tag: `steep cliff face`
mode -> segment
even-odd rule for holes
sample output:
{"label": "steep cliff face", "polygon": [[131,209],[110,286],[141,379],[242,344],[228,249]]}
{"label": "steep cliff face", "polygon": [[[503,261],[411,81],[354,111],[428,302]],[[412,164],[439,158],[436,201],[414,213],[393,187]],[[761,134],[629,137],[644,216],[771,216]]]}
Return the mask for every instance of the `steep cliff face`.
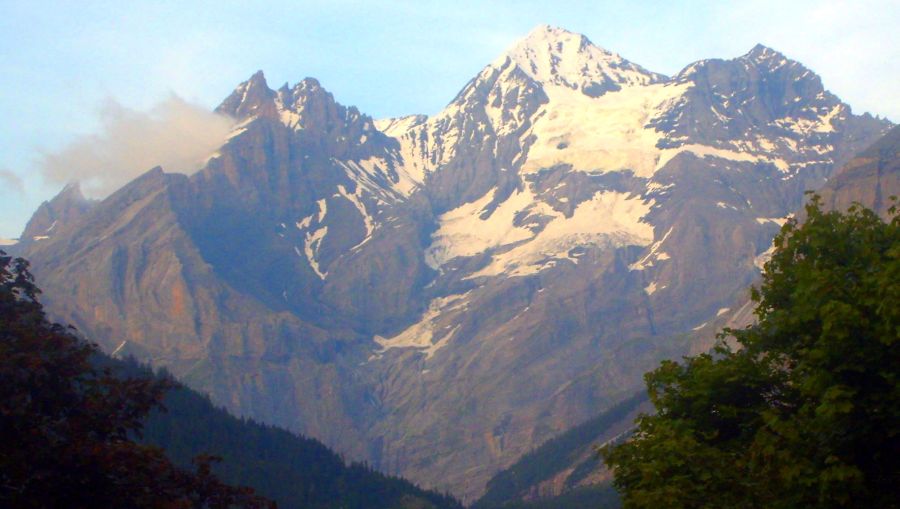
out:
{"label": "steep cliff face", "polygon": [[894,127],[883,137],[867,149],[848,162],[819,192],[826,207],[836,210],[845,210],[855,203],[859,203],[875,211],[883,218],[889,218],[889,209],[895,205],[900,206],[900,201],[894,201],[894,197],[900,198],[900,128]]}
{"label": "steep cliff face", "polygon": [[[53,237],[33,246],[29,255],[41,270],[39,278],[48,283],[49,306],[101,343],[106,350],[122,354],[129,353],[171,366],[174,371],[214,394],[221,402],[232,403],[240,394],[233,391],[236,387],[211,382],[208,378],[243,356],[260,362],[288,347],[301,360],[300,350],[313,348],[316,340],[323,341],[327,336],[287,313],[271,310],[256,298],[236,292],[221,281],[210,264],[202,258],[198,249],[179,221],[179,195],[184,193],[187,181],[185,176],[165,174],[157,169],[144,175],[105,200],[79,222],[79,233]],[[260,375],[277,381],[280,370],[273,367]],[[248,365],[241,370],[260,368]]]}
{"label": "steep cliff face", "polygon": [[260,72],[238,87],[217,110],[238,120],[231,136],[198,173],[188,176],[152,171],[91,208],[62,232],[27,249],[55,314],[90,332],[108,351],[129,352],[168,368],[233,411],[299,430],[376,467],[474,500],[492,474],[536,445],[633,393],[644,371],[661,358],[691,351],[691,331],[724,315],[758,273],[758,265],[784,217],[800,205],[805,188],[818,187],[839,165],[888,129],[888,122],[857,115],[826,90],[811,71],[762,46],[737,59],[698,61],[672,79],[650,72],[567,31],[541,26],[484,69],[439,114],[377,121],[337,102],[313,78],[272,91]]}

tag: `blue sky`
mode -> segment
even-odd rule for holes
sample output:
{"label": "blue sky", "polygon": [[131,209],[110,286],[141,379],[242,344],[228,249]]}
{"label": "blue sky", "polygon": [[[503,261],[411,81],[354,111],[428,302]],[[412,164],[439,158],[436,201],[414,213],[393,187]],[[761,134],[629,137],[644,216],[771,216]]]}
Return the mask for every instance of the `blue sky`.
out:
{"label": "blue sky", "polygon": [[380,1],[212,2],[45,2],[0,0],[0,116],[0,237],[15,237],[38,204],[59,190],[61,183],[46,181],[41,172],[42,162],[101,130],[107,105],[140,112],[152,110],[175,95],[209,110],[257,69],[263,69],[271,86],[315,76],[344,104],[355,105],[375,118],[413,113],[434,113],[441,109],[472,76],[521,36],[541,22],[586,34],[592,41],[654,71],[671,74],[700,58],[739,56],[759,41],[808,66],[823,77],[824,84],[859,112],[867,111],[900,121],[900,47],[895,32],[900,23],[900,3],[895,0],[820,1],[596,1]]}

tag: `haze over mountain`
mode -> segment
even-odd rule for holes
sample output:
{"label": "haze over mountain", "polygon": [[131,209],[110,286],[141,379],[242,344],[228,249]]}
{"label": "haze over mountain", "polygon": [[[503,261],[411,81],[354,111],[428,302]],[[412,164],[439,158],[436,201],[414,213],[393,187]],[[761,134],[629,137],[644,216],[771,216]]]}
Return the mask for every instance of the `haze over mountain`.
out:
{"label": "haze over mountain", "polygon": [[166,368],[232,411],[311,435],[355,459],[473,501],[493,474],[539,444],[634,393],[644,372],[660,359],[707,347],[689,339],[691,332],[727,313],[757,275],[781,222],[801,205],[804,190],[819,188],[836,169],[891,128],[887,121],[857,114],[825,89],[816,73],[772,49],[758,45],[739,58],[700,60],[670,78],[654,73],[565,30],[541,25],[478,73],[438,115],[375,120],[354,108],[342,106],[312,77],[272,90],[260,71],[238,87],[216,110],[237,122],[226,140],[192,176],[152,169],[99,202],[86,201],[71,187],[40,210],[15,248],[32,260],[50,310],[118,355],[128,353]]}

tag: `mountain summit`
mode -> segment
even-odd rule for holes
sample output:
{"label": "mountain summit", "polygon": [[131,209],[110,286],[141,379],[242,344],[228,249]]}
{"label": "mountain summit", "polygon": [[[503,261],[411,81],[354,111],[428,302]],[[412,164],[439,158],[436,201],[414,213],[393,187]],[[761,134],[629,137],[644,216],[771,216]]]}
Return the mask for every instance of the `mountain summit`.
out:
{"label": "mountain summit", "polygon": [[20,248],[30,243],[45,240],[60,233],[64,229],[79,219],[97,202],[85,198],[81,190],[80,184],[75,181],[66,185],[54,198],[41,204],[30,219],[20,237]]}
{"label": "mountain summit", "polygon": [[645,85],[663,80],[664,76],[649,71],[624,59],[617,54],[608,51],[595,45],[585,36],[547,25],[540,25],[515,44],[492,65],[499,68],[507,58],[534,80],[544,85],[560,86],[580,90],[589,96],[596,97],[610,90],[617,90],[624,85]]}
{"label": "mountain summit", "polygon": [[271,113],[270,104],[275,95],[273,91],[268,87],[263,71],[259,70],[246,81],[242,83],[216,108],[216,112],[230,116],[240,121],[254,115],[258,115],[267,112]]}

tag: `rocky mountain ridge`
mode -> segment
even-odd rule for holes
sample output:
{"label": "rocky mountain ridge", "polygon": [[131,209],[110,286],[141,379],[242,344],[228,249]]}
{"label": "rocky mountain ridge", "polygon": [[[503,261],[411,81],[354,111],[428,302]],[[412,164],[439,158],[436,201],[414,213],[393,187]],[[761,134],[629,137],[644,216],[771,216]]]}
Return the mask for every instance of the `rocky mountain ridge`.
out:
{"label": "rocky mountain ridge", "polygon": [[231,410],[314,436],[354,459],[474,501],[491,475],[540,443],[634,393],[643,372],[659,359],[702,347],[688,340],[690,332],[725,314],[755,276],[780,222],[801,203],[804,189],[819,188],[832,171],[888,129],[889,123],[853,112],[825,89],[814,72],[761,45],[737,59],[697,61],[671,79],[651,72],[564,30],[542,25],[485,68],[438,114],[377,121],[340,104],[312,78],[273,91],[259,72],[238,87],[216,110],[239,121],[231,135],[200,171],[190,176],[151,171],[84,212],[56,234],[26,247],[54,313],[85,330],[107,349],[163,365]]}

